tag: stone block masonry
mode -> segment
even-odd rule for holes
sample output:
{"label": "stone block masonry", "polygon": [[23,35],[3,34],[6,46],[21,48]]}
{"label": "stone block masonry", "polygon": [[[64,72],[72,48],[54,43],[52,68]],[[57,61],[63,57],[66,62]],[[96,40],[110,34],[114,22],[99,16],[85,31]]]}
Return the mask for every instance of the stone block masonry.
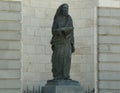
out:
{"label": "stone block masonry", "polygon": [[120,8],[104,8],[100,7],[99,9],[98,7],[98,89],[99,93],[115,93],[120,92],[120,80],[119,76],[120,72],[120,41],[119,43],[120,37],[120,20],[119,22],[120,18],[119,14],[120,12]]}
{"label": "stone block masonry", "polygon": [[21,2],[14,2],[4,1],[0,1],[0,93],[21,93],[21,29]]}

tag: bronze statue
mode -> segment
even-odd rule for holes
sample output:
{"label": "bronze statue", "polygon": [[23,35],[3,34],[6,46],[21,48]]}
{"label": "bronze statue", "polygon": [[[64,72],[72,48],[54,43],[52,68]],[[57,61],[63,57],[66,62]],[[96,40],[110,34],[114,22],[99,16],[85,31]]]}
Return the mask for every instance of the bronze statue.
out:
{"label": "bronze statue", "polygon": [[74,30],[72,19],[70,15],[69,16],[68,11],[69,7],[68,4],[62,4],[57,10],[55,15],[54,18],[52,29],[52,36],[53,34],[51,42],[53,52],[52,57],[52,69],[54,80],[68,80],[70,79],[70,75],[71,59],[71,54],[75,51],[74,44],[74,35],[73,28]]}

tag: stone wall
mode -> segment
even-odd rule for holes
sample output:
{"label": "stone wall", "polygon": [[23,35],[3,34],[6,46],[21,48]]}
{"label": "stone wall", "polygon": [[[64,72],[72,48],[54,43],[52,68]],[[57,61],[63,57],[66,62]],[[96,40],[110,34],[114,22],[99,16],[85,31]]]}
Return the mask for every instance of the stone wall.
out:
{"label": "stone wall", "polygon": [[99,0],[99,6],[104,7],[120,7],[120,0]]}
{"label": "stone wall", "polygon": [[51,28],[53,20],[56,10],[60,4],[64,3],[68,3],[70,7],[70,15],[72,16],[74,24],[75,30],[74,32],[75,36],[75,43],[76,51],[73,55],[72,58],[71,77],[72,79],[80,81],[81,85],[85,87],[86,89],[88,86],[93,89],[94,85],[94,46],[94,25],[95,27],[94,18],[94,8],[95,8],[97,4],[97,0],[55,0],[23,0],[23,36],[22,34],[23,42],[23,82],[24,88],[28,85],[30,86],[40,84],[40,85],[44,85],[47,80],[52,79],[51,68],[51,58],[52,52],[50,44],[51,37]]}
{"label": "stone wall", "polygon": [[99,8],[98,11],[98,87],[99,93],[119,93],[120,91],[120,59],[120,27],[120,8]]}
{"label": "stone wall", "polygon": [[10,2],[0,1],[0,93],[20,93],[21,89],[21,3],[19,2]]}

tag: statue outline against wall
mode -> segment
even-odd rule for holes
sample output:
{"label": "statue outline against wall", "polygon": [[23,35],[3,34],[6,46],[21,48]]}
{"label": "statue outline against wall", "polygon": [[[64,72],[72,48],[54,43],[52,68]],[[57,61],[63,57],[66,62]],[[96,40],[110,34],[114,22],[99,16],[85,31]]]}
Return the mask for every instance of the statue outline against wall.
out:
{"label": "statue outline against wall", "polygon": [[74,30],[73,23],[71,16],[68,13],[69,6],[67,5],[69,4],[62,4],[57,10],[55,15],[54,18],[52,28],[52,36],[53,34],[51,42],[53,52],[52,57],[52,68],[53,76],[53,80],[70,80],[70,76],[71,60],[71,54],[75,51],[74,44],[74,35],[73,28]]}

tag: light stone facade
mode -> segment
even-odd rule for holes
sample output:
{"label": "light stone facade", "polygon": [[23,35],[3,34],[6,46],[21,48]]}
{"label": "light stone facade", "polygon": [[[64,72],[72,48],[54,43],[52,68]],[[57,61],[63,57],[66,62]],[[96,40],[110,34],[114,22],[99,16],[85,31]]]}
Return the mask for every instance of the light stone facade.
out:
{"label": "light stone facade", "polygon": [[120,41],[119,43],[120,37],[120,8],[99,8],[98,11],[98,89],[99,93],[119,93],[120,91],[120,73]]}
{"label": "light stone facade", "polygon": [[21,29],[22,31],[21,22],[21,2],[8,2],[0,1],[0,93],[20,93],[21,91]]}
{"label": "light stone facade", "polygon": [[102,7],[120,7],[120,0],[99,0],[99,6]]}
{"label": "light stone facade", "polygon": [[43,86],[47,80],[52,79],[51,66],[51,58],[52,52],[50,42],[52,36],[51,34],[51,30],[53,19],[53,18],[58,7],[63,3],[68,3],[70,7],[70,15],[72,16],[75,30],[74,29],[75,39],[75,45],[76,51],[73,55],[72,57],[71,76],[72,79],[80,81],[81,85],[85,87],[86,88],[91,87],[89,88],[94,88],[94,38],[94,29],[95,25],[94,20],[94,15],[95,11],[94,10],[97,4],[97,0],[55,0],[23,0],[23,37],[22,35],[23,41],[23,84],[25,89],[28,84],[28,86],[39,85]]}
{"label": "light stone facade", "polygon": [[[56,10],[60,4],[64,3],[68,3],[70,7],[70,14],[73,19],[75,30],[74,29],[75,39],[75,44],[76,52],[72,56],[71,77],[72,79],[80,81],[81,85],[85,88],[95,88],[94,82],[98,80],[95,84],[98,85],[98,91],[101,93],[110,93],[119,92],[120,88],[120,78],[119,80],[120,74],[119,62],[120,60],[119,53],[120,47],[119,49],[120,29],[120,23],[119,19],[120,15],[120,0],[99,0],[99,7],[117,7],[115,8],[102,8],[98,9],[98,41],[98,62],[99,60],[98,68],[95,68],[94,64],[95,54],[96,53],[95,46],[94,37],[96,34],[94,32],[94,28],[97,26],[95,16],[96,13],[95,8],[97,5],[97,0],[56,0],[58,1],[52,0],[1,0],[0,3],[0,93],[21,93],[21,88],[26,89],[27,86],[32,87],[33,85],[38,86],[38,85],[43,86],[47,80],[52,79],[51,66],[51,58],[52,52],[50,44],[51,36],[52,38],[51,32],[51,28],[53,20]],[[21,3],[17,1],[22,1],[22,23],[21,20]],[[96,74],[95,76],[95,72],[99,72]],[[93,78],[96,76],[98,78]],[[22,79],[22,84],[20,83]]]}

